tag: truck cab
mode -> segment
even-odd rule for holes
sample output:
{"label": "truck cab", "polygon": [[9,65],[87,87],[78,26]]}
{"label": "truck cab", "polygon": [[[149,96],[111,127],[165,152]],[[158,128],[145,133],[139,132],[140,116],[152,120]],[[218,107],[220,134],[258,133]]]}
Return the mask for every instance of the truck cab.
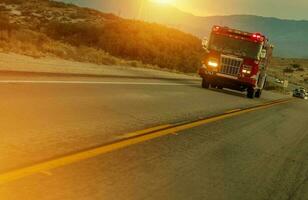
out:
{"label": "truck cab", "polygon": [[220,89],[227,88],[242,91],[247,91],[247,97],[249,98],[260,97],[266,82],[267,76],[267,69],[272,56],[273,46],[269,44],[268,38],[260,33],[251,33],[229,28],[228,27],[214,26],[211,33],[209,41],[208,39],[203,40],[203,46],[206,51],[203,60],[203,65],[199,70],[199,74],[202,78],[202,87],[207,88],[211,87]]}

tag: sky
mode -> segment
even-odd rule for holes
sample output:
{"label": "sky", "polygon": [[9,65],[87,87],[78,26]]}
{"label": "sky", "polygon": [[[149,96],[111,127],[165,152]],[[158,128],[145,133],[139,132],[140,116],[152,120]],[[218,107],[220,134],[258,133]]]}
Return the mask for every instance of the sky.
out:
{"label": "sky", "polygon": [[308,19],[308,0],[177,0],[174,2],[179,9],[188,11],[196,15],[220,15],[243,14],[248,14],[266,16],[282,18],[287,19]]}
{"label": "sky", "polygon": [[111,11],[116,12],[116,10],[128,10],[139,5],[141,1],[155,1],[158,3],[162,3],[166,5],[170,4],[182,10],[193,14],[199,16],[223,15],[242,14],[247,14],[263,16],[270,17],[274,17],[286,19],[308,20],[308,0],[62,0],[67,2],[78,3],[79,5],[97,8],[103,11]]}

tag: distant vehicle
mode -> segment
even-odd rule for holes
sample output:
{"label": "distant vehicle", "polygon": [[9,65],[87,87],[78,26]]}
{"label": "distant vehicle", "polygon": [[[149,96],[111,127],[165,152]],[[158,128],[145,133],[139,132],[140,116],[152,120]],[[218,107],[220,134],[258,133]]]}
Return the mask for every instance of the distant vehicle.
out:
{"label": "distant vehicle", "polygon": [[275,82],[277,83],[284,84],[284,81],[279,79],[276,79]]}
{"label": "distant vehicle", "polygon": [[227,88],[243,91],[247,91],[247,97],[249,98],[260,97],[267,78],[267,69],[272,56],[273,47],[265,36],[260,33],[251,33],[220,26],[214,26],[211,33],[209,40],[204,39],[202,43],[207,52],[203,61],[203,65],[199,70],[199,74],[202,78],[202,88],[216,87],[220,89]]}
{"label": "distant vehicle", "polygon": [[307,100],[308,98],[308,93],[306,89],[301,87],[300,88],[296,88],[293,92],[293,97],[295,97],[302,98]]}

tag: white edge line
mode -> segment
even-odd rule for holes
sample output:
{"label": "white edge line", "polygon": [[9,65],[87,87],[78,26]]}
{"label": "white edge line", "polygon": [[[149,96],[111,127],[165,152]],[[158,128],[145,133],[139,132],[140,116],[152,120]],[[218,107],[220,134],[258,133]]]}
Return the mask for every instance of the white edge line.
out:
{"label": "white edge line", "polygon": [[175,86],[181,86],[196,85],[200,85],[196,83],[183,84],[181,83],[162,83],[148,82],[150,83],[142,82],[112,82],[94,81],[49,81],[23,80],[0,80],[0,83],[3,84],[97,84],[116,85],[156,85]]}

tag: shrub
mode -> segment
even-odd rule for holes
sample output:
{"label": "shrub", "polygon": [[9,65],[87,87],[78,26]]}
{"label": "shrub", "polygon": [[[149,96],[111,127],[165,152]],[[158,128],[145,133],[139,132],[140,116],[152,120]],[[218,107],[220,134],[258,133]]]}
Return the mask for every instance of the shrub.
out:
{"label": "shrub", "polygon": [[283,71],[285,73],[293,73],[294,71],[294,69],[290,67],[286,67]]}
{"label": "shrub", "polygon": [[130,64],[129,65],[133,67],[138,67],[139,65],[138,61],[132,61],[128,63]]}
{"label": "shrub", "polygon": [[0,25],[1,29],[0,30],[2,31],[6,31],[11,33],[12,30],[17,28],[16,27],[15,25],[10,23],[9,20],[9,18],[7,16],[0,13]]}
{"label": "shrub", "polygon": [[302,65],[298,64],[294,63],[296,64],[292,64],[290,65],[294,70],[295,71],[304,71],[304,68],[300,66]]}
{"label": "shrub", "polygon": [[117,19],[106,22],[104,25],[98,25],[87,23],[65,23],[53,22],[47,25],[46,32],[51,38],[69,43],[74,46],[86,46],[102,50],[110,53],[111,55],[131,60],[139,60],[146,64],[157,65],[160,67],[185,72],[195,72],[200,65],[202,48],[200,39],[193,36],[174,29],[164,27],[160,25],[130,20]]}
{"label": "shrub", "polygon": [[67,4],[69,3],[60,2],[51,0],[47,3],[49,3],[49,6],[57,8],[65,8],[75,6],[72,4]]}
{"label": "shrub", "polygon": [[[200,39],[196,37],[177,30],[153,23],[148,23],[140,21],[122,19],[111,14],[106,14],[90,9],[84,9],[75,7],[75,10],[65,9],[65,11],[69,11],[70,17],[61,14],[64,10],[57,12],[58,18],[50,21],[34,18],[24,18],[25,24],[28,23],[31,30],[25,30],[25,26],[20,26],[21,30],[14,33],[14,40],[26,44],[21,48],[25,49],[28,44],[31,44],[30,49],[35,49],[44,53],[56,55],[63,58],[70,59],[82,59],[91,62],[107,64],[117,64],[123,59],[134,61],[125,63],[132,66],[144,66],[149,65],[172,70],[186,72],[195,72],[200,65],[201,56],[203,52]],[[9,36],[15,28],[8,19],[0,16],[0,40],[2,34],[5,42],[8,41]],[[38,2],[47,7],[67,8],[71,8],[71,5],[47,0],[30,0],[28,1]],[[64,17],[71,19],[86,18],[85,22],[69,23],[70,19],[64,24]],[[28,8],[22,9],[22,15],[32,16],[32,11]],[[1,0],[2,2],[17,3],[27,2],[24,0]],[[5,30],[5,34],[1,33]],[[114,58],[119,57],[120,59]]]}
{"label": "shrub", "polygon": [[4,3],[9,4],[19,4],[24,3],[24,0],[0,0]]}
{"label": "shrub", "polygon": [[10,10],[5,7],[6,6],[0,5],[0,6],[0,11],[3,12],[8,11]]}
{"label": "shrub", "polygon": [[291,67],[297,70],[298,69],[302,66],[299,64],[291,64]]}
{"label": "shrub", "polygon": [[264,88],[265,90],[272,91],[276,91],[283,92],[285,90],[282,86],[272,83],[268,81],[267,83],[266,81],[266,84]]}

